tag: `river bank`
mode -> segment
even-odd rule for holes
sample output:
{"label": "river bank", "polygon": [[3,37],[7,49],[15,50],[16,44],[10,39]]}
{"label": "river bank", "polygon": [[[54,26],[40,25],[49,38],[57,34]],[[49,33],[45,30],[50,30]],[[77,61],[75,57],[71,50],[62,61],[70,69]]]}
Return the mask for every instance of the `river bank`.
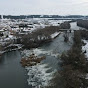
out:
{"label": "river bank", "polygon": [[[52,42],[45,43],[45,44],[37,48],[33,48],[29,50],[24,50],[21,52],[21,56],[24,56],[24,57],[28,55],[29,56],[30,54],[34,52],[36,55],[42,56],[42,55],[45,55],[46,56],[46,60],[44,60],[39,64],[36,65],[37,66],[27,67],[27,68],[25,68],[25,69],[21,67],[21,64],[19,63],[22,57],[19,57],[19,55],[17,55],[15,53],[11,53],[16,51],[8,52],[8,55],[7,56],[5,56],[5,62],[4,61],[0,63],[3,63],[3,62],[5,63],[5,68],[4,68],[4,64],[2,64],[2,66],[1,66],[1,70],[3,72],[3,74],[1,74],[3,80],[8,80],[9,79],[8,77],[10,77],[11,74],[11,77],[14,77],[10,79],[10,82],[8,82],[6,81],[5,83],[3,83],[1,81],[2,85],[1,85],[1,88],[6,88],[5,84],[7,85],[8,88],[12,88],[12,85],[10,84],[10,82],[14,85],[14,88],[35,88],[36,85],[38,88],[39,86],[43,86],[44,87],[44,86],[47,86],[49,84],[49,82],[53,77],[56,71],[61,68],[58,68],[58,64],[60,63],[60,60],[58,60],[58,56],[61,55],[62,52],[66,52],[67,50],[69,50],[73,42],[72,43],[73,33],[70,33],[69,37],[70,36],[70,41],[67,43],[64,42],[64,37],[63,37],[64,33],[59,34],[59,36],[56,37],[55,39],[52,40]],[[5,76],[5,78],[4,78],[4,75],[6,75],[7,72],[10,75],[7,77]],[[9,60],[10,62],[8,62],[7,58],[9,59],[10,58],[10,60]],[[19,71],[18,70],[16,70],[16,68],[18,69],[19,68],[20,70]],[[13,81],[11,82],[11,79],[14,79]],[[17,79],[19,80],[16,82]],[[5,71],[7,69],[8,71]],[[45,78],[45,79],[42,79],[42,78]],[[17,53],[19,53],[18,51]],[[8,64],[6,64],[7,62]],[[8,66],[8,64],[10,65]],[[12,64],[13,66],[11,66]],[[24,69],[23,71],[22,69]],[[20,70],[22,70],[21,72]],[[15,77],[17,78],[15,79]],[[17,85],[15,83],[17,83]],[[12,60],[12,63],[11,63]],[[10,57],[11,56],[11,58]],[[14,56],[12,57],[12,56]],[[16,57],[16,56],[18,56]],[[19,66],[18,65],[19,64]],[[18,66],[18,68],[17,67]],[[25,70],[25,69],[27,69]],[[25,71],[27,71],[25,72]],[[18,74],[20,74],[18,75]],[[15,76],[15,75],[17,75]],[[20,77],[19,76],[20,75]],[[20,83],[19,82],[20,81]],[[7,53],[6,53],[7,54]],[[4,57],[3,57],[4,58]],[[2,59],[3,60],[3,59]],[[8,68],[8,69],[7,68]],[[12,69],[12,70],[11,70]],[[3,71],[2,70],[3,70]],[[21,78],[20,78],[21,77]],[[18,78],[19,78],[19,79]],[[4,81],[3,81],[4,82]],[[7,83],[6,83],[7,82]],[[26,82],[26,83],[25,83]],[[32,87],[33,86],[33,87]]]}
{"label": "river bank", "polygon": [[42,29],[38,29],[38,30],[31,32],[33,33],[27,34],[15,34],[15,36],[16,38],[12,40],[10,40],[7,42],[1,41],[0,46],[0,56],[2,56],[2,54],[9,51],[13,51],[14,50],[23,48],[23,49],[27,48],[25,49],[36,48],[43,45],[44,44],[50,42],[60,34],[59,28],[60,29],[61,27],[62,29],[64,25],[64,29],[70,28],[70,24],[67,22],[63,22],[65,23],[61,23],[60,26],[54,26],[46,27]]}
{"label": "river bank", "polygon": [[[2,88],[6,88],[6,87],[10,88],[14,87],[12,88],[34,88],[31,86],[37,85],[38,86],[42,84],[44,85],[48,84],[49,79],[51,79],[56,71],[58,64],[57,59],[58,55],[58,51],[60,53],[64,50],[68,50],[68,49],[70,46],[70,44],[68,44],[64,43],[64,41],[63,34],[61,34],[52,41],[54,42],[50,42],[45,45],[42,45],[44,46],[37,48],[39,49],[34,49],[26,51],[23,51],[27,54],[31,54],[33,50],[36,54],[37,55],[44,55],[42,54],[46,55],[46,57],[47,59],[42,61],[41,63],[36,66],[30,67],[28,67],[24,69],[19,62],[20,62],[21,58],[22,58],[19,51],[14,51],[6,53],[2,56],[2,58],[0,62],[0,79],[1,77],[0,84],[1,82],[0,87]],[[59,47],[57,50],[57,46],[59,46]],[[46,79],[41,79],[44,78]],[[63,47],[65,48],[62,48]]]}
{"label": "river bank", "polygon": [[[51,83],[49,83],[51,79],[52,79],[54,75],[57,71],[57,70],[61,68],[58,68],[58,63],[60,62],[60,58],[58,62],[58,56],[60,56],[62,52],[65,52],[70,49],[70,48],[72,44],[72,36],[74,35],[70,34],[70,36],[71,38],[69,42],[67,43],[64,42],[64,36],[63,38],[64,33],[61,33],[60,35],[53,40],[53,42],[48,43],[44,45],[41,47],[35,49],[34,47],[34,49],[26,50],[22,51],[22,55],[23,57],[27,56],[27,57],[31,55],[33,53],[38,56],[44,56],[42,55],[46,56],[46,59],[41,62],[39,62],[41,63],[34,66],[28,67],[25,68],[27,69],[29,78],[28,79],[28,84],[33,86],[35,88],[35,86],[39,87],[39,86],[43,87],[48,85]],[[37,74],[35,73],[36,71],[37,73]],[[44,78],[46,79],[41,79]]]}
{"label": "river bank", "polygon": [[[81,88],[79,87],[84,88],[84,87],[87,88],[88,86],[88,61],[87,52],[88,54],[87,47],[88,47],[87,44],[88,42],[84,41],[81,40],[84,38],[82,34],[81,32],[83,32],[83,30],[81,31],[79,30],[74,32],[74,36],[73,41],[74,41],[72,46],[71,49],[66,52],[62,53],[61,57],[61,61],[62,61],[60,66],[61,66],[62,69],[58,71],[55,77],[52,81],[53,81],[51,86],[47,87],[48,88],[58,88],[58,85],[60,85],[60,88]],[[88,36],[88,34],[85,38],[85,40],[87,36]]]}

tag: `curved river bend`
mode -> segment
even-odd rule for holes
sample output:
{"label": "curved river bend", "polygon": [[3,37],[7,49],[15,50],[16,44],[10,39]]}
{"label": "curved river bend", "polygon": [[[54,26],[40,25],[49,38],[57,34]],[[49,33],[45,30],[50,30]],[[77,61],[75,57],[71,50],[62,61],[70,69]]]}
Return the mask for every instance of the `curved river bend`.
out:
{"label": "curved river bend", "polygon": [[[59,55],[63,52],[69,50],[72,44],[72,41],[73,33],[69,33],[70,39],[69,43],[65,43],[64,41],[63,34],[62,32],[57,38],[53,40],[53,42],[48,43],[43,46],[36,49],[29,50],[25,50],[23,54],[22,55],[26,52],[26,54],[31,54],[33,52],[37,55],[45,55],[46,57],[46,59],[41,62],[41,63],[36,66],[25,68],[28,70],[26,70],[22,67],[20,63],[21,57],[21,55],[19,51],[14,51],[6,53],[5,53],[0,61],[0,88],[32,88],[32,86],[37,86],[42,85],[46,86],[48,81],[48,80],[52,79],[53,76],[51,75],[56,71],[58,70],[56,69],[60,69],[59,68],[58,64],[60,60],[58,57],[58,55]],[[76,23],[71,23],[72,27],[74,27],[73,25],[77,26],[76,25]]]}

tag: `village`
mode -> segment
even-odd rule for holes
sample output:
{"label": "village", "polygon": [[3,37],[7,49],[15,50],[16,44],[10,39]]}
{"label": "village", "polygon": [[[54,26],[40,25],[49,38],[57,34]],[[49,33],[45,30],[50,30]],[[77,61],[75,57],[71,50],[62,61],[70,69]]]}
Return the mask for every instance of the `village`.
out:
{"label": "village", "polygon": [[[30,48],[36,47],[40,45],[41,44],[43,43],[40,43],[46,41],[51,41],[52,37],[53,38],[60,34],[59,29],[63,28],[61,29],[66,29],[70,28],[70,26],[69,22],[65,22],[65,24],[63,20],[59,21],[60,20],[52,20],[45,18],[31,18],[27,19],[29,18],[21,19],[6,19],[5,17],[5,20],[2,14],[0,21],[0,55],[1,55],[5,52],[13,50],[20,49],[22,48],[22,45],[25,45],[26,47],[27,43],[28,42],[28,46],[30,42],[31,42],[32,46],[30,45]],[[26,42],[26,45],[23,43],[25,43],[24,39],[25,41],[25,35],[26,37],[26,41],[27,39],[29,40],[27,41]],[[51,31],[48,30],[52,29],[51,30]],[[53,30],[54,29],[56,30]],[[27,47],[28,48],[29,46]]]}
{"label": "village", "polygon": [[[28,84],[26,85],[35,88],[45,87],[52,88],[52,84],[57,88],[56,85],[57,86],[59,82],[56,80],[62,77],[67,77],[67,80],[69,74],[65,74],[65,73],[69,73],[70,69],[73,69],[70,67],[74,67],[74,70],[71,71],[73,71],[69,77],[78,81],[78,84],[80,83],[81,86],[85,86],[88,85],[87,83],[85,83],[82,85],[78,79],[79,79],[79,75],[80,76],[82,80],[88,81],[87,74],[88,76],[88,67],[87,69],[88,63],[87,59],[88,57],[88,49],[87,51],[88,43],[88,31],[86,28],[88,27],[87,25],[88,21],[84,19],[73,19],[66,20],[63,18],[62,20],[50,18],[35,18],[15,19],[6,19],[2,14],[0,21],[0,59],[2,63],[4,61],[3,56],[9,57],[12,59],[14,58],[13,62],[10,63],[9,67],[14,66],[12,69],[12,70],[9,69],[9,71],[16,72],[18,72],[19,69],[21,75],[22,67],[28,71],[23,75],[28,74],[26,75],[30,78],[26,78]],[[82,78],[80,71],[81,65],[82,67],[82,69],[85,73],[85,78]],[[73,88],[76,86],[72,84],[70,85],[69,84],[69,79],[68,81],[64,81],[64,83],[67,83],[67,87],[66,88],[70,87],[68,86],[74,86]],[[61,70],[57,70],[63,68],[62,73],[59,73],[60,77],[58,77],[58,75],[55,75],[59,71]],[[77,69],[79,72],[77,76],[75,69]],[[8,61],[9,61],[8,64],[12,60],[8,59],[4,59]],[[70,80],[74,83],[75,85],[75,82],[74,80]],[[51,82],[50,86],[49,83],[50,81],[54,81],[54,82]],[[77,55],[78,59],[76,61],[76,57]],[[16,60],[17,63],[16,64],[14,60]],[[12,56],[11,58],[9,55],[9,54]],[[68,65],[70,64],[71,66],[69,67]],[[13,69],[14,67],[18,69]],[[56,83],[55,85],[54,84],[55,81]],[[85,61],[82,63],[80,62]],[[54,79],[54,75],[56,76],[55,77]],[[79,85],[78,86],[77,88],[79,88]],[[71,76],[73,75],[74,73],[74,76]],[[18,75],[17,75],[18,77],[20,76]],[[77,77],[75,78],[76,75]],[[17,64],[17,68],[16,66]],[[64,67],[65,65],[65,69]],[[36,80],[37,78],[37,82]]]}
{"label": "village", "polygon": [[[53,26],[59,26],[59,22],[57,21],[58,22],[47,20],[49,19],[40,19],[36,18],[24,19],[4,19],[2,14],[0,21],[0,54],[4,53],[5,51],[5,47],[6,49],[9,45],[10,46],[14,48],[13,49],[18,47],[20,50],[21,46],[22,45],[16,44],[17,36],[18,35],[25,35],[30,34],[36,30],[38,29],[42,29],[46,27]],[[16,46],[14,47],[12,46]]]}

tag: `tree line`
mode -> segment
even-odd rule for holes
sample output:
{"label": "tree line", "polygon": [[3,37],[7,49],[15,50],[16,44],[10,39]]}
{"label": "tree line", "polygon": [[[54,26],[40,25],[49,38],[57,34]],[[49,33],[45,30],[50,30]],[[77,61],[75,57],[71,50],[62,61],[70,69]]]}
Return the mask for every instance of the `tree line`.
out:
{"label": "tree line", "polygon": [[88,72],[88,62],[86,57],[85,56],[84,52],[82,52],[82,48],[83,42],[82,44],[82,39],[86,37],[83,36],[84,32],[82,35],[82,31],[78,31],[80,30],[74,32],[74,36],[73,40],[74,42],[71,48],[71,49],[64,53],[62,53],[61,58],[61,65],[60,63],[61,70],[59,70],[55,77],[52,81],[53,81],[51,86],[47,87],[48,88],[88,88],[88,79],[86,79],[86,76]]}
{"label": "tree line", "polygon": [[88,20],[78,20],[77,22],[77,26],[78,26],[88,29]]}
{"label": "tree line", "polygon": [[[10,15],[3,15],[3,17],[9,19],[9,18],[12,19],[19,19],[32,18],[77,18],[88,17],[88,16],[78,15],[70,15],[66,16],[56,15],[20,15],[16,16]],[[1,19],[1,14],[0,17]]]}

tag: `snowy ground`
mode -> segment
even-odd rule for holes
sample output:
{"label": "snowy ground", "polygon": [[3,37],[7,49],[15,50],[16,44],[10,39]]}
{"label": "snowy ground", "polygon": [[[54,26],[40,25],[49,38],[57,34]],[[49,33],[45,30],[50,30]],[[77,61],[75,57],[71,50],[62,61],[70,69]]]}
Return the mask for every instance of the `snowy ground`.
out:
{"label": "snowy ground", "polygon": [[59,54],[58,53],[54,53],[53,50],[46,51],[43,49],[35,48],[37,49],[27,50],[22,51],[22,55],[25,56],[23,57],[31,55],[33,53],[37,56],[42,55],[40,54],[53,56],[55,57],[58,57]]}
{"label": "snowy ground", "polygon": [[[87,45],[83,46],[82,47],[83,52],[87,51],[86,52],[85,54],[86,56],[88,61],[88,40],[83,40],[83,42]],[[86,75],[86,79],[88,79],[88,72]]]}
{"label": "snowy ground", "polygon": [[83,46],[82,47],[83,52],[86,51],[85,56],[86,54],[87,59],[88,57],[88,40],[83,40],[83,42],[87,45]]}
{"label": "snowy ground", "polygon": [[[52,70],[52,66],[50,67],[51,66],[47,63],[42,63],[42,62],[34,66],[28,67],[26,67],[27,71],[28,71],[28,75],[29,77],[27,81],[28,81],[28,85],[31,85],[35,88],[41,88],[38,86],[44,86],[42,87],[47,86],[51,83],[49,83],[51,79],[52,79],[54,74],[57,70],[56,69]],[[36,49],[29,50],[25,50],[21,53],[24,55],[28,56],[33,53],[37,56],[42,55],[47,55],[55,57],[59,56],[58,55],[58,53],[54,53],[53,50],[47,51],[46,51],[43,49],[36,48]]]}
{"label": "snowy ground", "polygon": [[49,85],[49,80],[51,80],[53,76],[56,71],[55,71],[48,73],[47,71],[51,69],[52,68],[49,68],[47,64],[37,64],[36,66],[28,67],[26,67],[26,68],[28,72],[29,79],[26,81],[28,81],[28,85],[32,85],[32,87],[36,88],[40,88],[40,86],[43,87]]}
{"label": "snowy ground", "polygon": [[54,38],[57,37],[60,33],[61,32],[56,32],[50,36],[52,37],[50,38]]}

